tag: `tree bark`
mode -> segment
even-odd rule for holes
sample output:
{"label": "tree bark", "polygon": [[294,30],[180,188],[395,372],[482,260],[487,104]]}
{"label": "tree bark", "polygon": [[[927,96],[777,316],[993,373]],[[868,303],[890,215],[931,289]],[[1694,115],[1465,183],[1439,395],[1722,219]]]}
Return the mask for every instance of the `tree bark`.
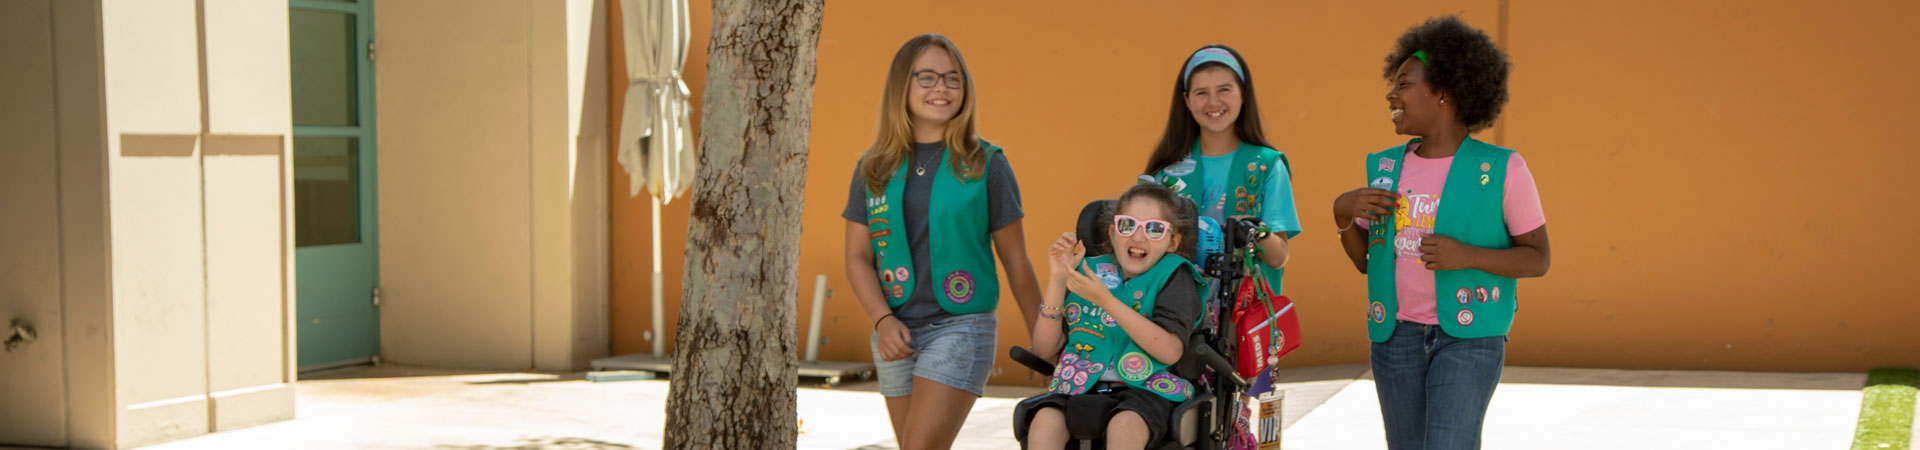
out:
{"label": "tree bark", "polygon": [[712,33],[702,111],[697,174],[692,189],[682,308],[679,314],[665,430],[665,448],[740,449],[794,448],[797,436],[795,393],[797,375],[796,336],[797,263],[817,45],[825,0],[716,0],[713,5]]}

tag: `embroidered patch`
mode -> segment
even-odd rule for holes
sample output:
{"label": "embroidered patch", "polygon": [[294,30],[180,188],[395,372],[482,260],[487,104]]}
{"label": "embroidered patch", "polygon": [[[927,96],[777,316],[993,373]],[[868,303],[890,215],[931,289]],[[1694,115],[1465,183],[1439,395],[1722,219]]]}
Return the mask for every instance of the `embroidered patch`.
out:
{"label": "embroidered patch", "polygon": [[1067,324],[1070,325],[1076,324],[1079,322],[1081,314],[1081,309],[1079,304],[1075,303],[1071,303],[1066,307]]}
{"label": "embroidered patch", "polygon": [[888,247],[888,241],[883,240],[876,242],[876,245],[880,248],[884,248]]}
{"label": "embroidered patch", "polygon": [[972,300],[974,293],[974,281],[972,276],[965,271],[956,271],[951,273],[946,279],[944,284],[945,288],[945,292],[951,302],[958,304],[964,304]]}
{"label": "embroidered patch", "polygon": [[905,267],[900,267],[895,269],[894,274],[894,278],[900,282],[906,282],[909,280],[910,274],[909,270]]}
{"label": "embroidered patch", "polygon": [[870,239],[879,239],[890,235],[890,229],[881,229],[877,231],[873,231],[869,233]]}
{"label": "embroidered patch", "polygon": [[1247,196],[1247,190],[1245,186],[1239,186],[1235,188],[1235,198],[1243,198]]}
{"label": "embroidered patch", "polygon": [[1117,326],[1117,322],[1115,320],[1112,315],[1103,310],[1101,313],[1101,320],[1102,324],[1108,327],[1113,327]]}
{"label": "embroidered patch", "polygon": [[1376,323],[1383,323],[1385,318],[1385,310],[1384,305],[1380,302],[1372,302],[1368,309],[1368,316],[1370,320]]}
{"label": "embroidered patch", "polygon": [[1135,291],[1133,295],[1134,300],[1140,300],[1144,298],[1144,292],[1142,291]]}
{"label": "embroidered patch", "polygon": [[1193,173],[1197,167],[1197,163],[1191,156],[1166,167],[1164,170],[1166,174],[1177,177],[1189,175]]}
{"label": "embroidered patch", "polygon": [[1186,381],[1165,372],[1155,374],[1148,378],[1144,383],[1145,387],[1149,390],[1153,392],[1170,396],[1183,397],[1187,394],[1189,384]]}
{"label": "embroidered patch", "polygon": [[1496,303],[1499,301],[1500,293],[1500,288],[1497,286],[1491,288],[1489,295],[1490,302]]}
{"label": "embroidered patch", "polygon": [[1463,309],[1457,313],[1456,317],[1459,324],[1463,326],[1471,325],[1474,319],[1474,315],[1471,310],[1467,310]]}
{"label": "embroidered patch", "polygon": [[1250,175],[1247,177],[1247,181],[1246,183],[1250,185],[1258,183],[1257,182],[1257,177],[1255,176]]}
{"label": "embroidered patch", "polygon": [[1392,171],[1395,165],[1395,160],[1391,158],[1381,158],[1379,164],[1379,171]]}
{"label": "embroidered patch", "polygon": [[1481,303],[1487,303],[1489,299],[1489,292],[1487,288],[1483,287],[1477,287],[1475,291],[1476,300]]}
{"label": "embroidered patch", "polygon": [[1259,166],[1255,163],[1254,162],[1250,162],[1247,167],[1247,171],[1251,172],[1253,171],[1257,171]]}
{"label": "embroidered patch", "polygon": [[1480,169],[1484,172],[1488,172],[1492,169],[1490,163],[1486,162],[1482,162],[1480,165]]}
{"label": "embroidered patch", "polygon": [[1486,174],[1482,174],[1479,179],[1480,185],[1484,187],[1490,184],[1490,175]]}
{"label": "embroidered patch", "polygon": [[882,270],[879,274],[880,281],[884,284],[891,284],[894,280],[893,276],[893,272],[888,270]]}
{"label": "embroidered patch", "polygon": [[891,287],[891,293],[892,297],[897,298],[905,298],[906,294],[905,295],[904,287],[900,285],[895,285]]}
{"label": "embroidered patch", "polygon": [[1139,382],[1147,379],[1150,375],[1150,366],[1145,355],[1139,352],[1130,352],[1123,355],[1118,364],[1119,375],[1123,380],[1135,382]]}
{"label": "embroidered patch", "polygon": [[1265,165],[1261,165],[1260,167],[1259,165],[1259,170],[1265,172],[1263,171],[1267,171],[1269,168],[1269,167]]}
{"label": "embroidered patch", "polygon": [[1456,293],[1456,299],[1459,303],[1464,305],[1470,303],[1472,299],[1472,291],[1468,288],[1462,287]]}
{"label": "embroidered patch", "polygon": [[1115,289],[1121,286],[1122,281],[1119,272],[1118,266],[1111,263],[1101,263],[1095,266],[1096,274],[1108,289]]}
{"label": "embroidered patch", "polygon": [[1386,177],[1384,176],[1376,178],[1369,183],[1369,186],[1373,188],[1385,190],[1393,190],[1394,180],[1390,177]]}

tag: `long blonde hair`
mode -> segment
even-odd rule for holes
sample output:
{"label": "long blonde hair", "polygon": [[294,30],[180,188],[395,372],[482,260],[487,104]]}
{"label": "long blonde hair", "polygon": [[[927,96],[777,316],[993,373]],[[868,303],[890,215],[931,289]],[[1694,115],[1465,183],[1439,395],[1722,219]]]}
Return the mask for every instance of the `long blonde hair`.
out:
{"label": "long blonde hair", "polygon": [[952,56],[965,82],[960,110],[948,121],[943,141],[955,160],[962,162],[954,167],[954,175],[963,180],[978,180],[986,169],[986,153],[976,132],[975,119],[976,106],[973,77],[957,47],[944,36],[929,33],[917,36],[906,42],[896,53],[891,62],[881,106],[877,136],[873,144],[862,156],[862,170],[870,192],[880,193],[912,149],[914,142],[908,105],[913,61],[923,52],[936,46],[944,49]]}

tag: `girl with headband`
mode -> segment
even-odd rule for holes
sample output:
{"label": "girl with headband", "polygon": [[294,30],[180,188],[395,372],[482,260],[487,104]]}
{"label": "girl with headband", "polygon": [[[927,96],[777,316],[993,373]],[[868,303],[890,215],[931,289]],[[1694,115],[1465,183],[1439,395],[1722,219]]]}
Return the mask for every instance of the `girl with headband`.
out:
{"label": "girl with headband", "polygon": [[1367,186],[1339,195],[1332,207],[1345,251],[1357,269],[1368,276],[1368,334],[1371,341],[1371,364],[1390,449],[1479,449],[1484,416],[1502,371],[1506,340],[1517,305],[1516,279],[1544,276],[1550,261],[1545,219],[1532,175],[1519,153],[1471,138],[1469,134],[1492,126],[1507,99],[1508,56],[1484,33],[1451,16],[1432,19],[1405,32],[1387,57],[1384,75],[1391,87],[1385,96],[1395,134],[1417,136],[1405,144],[1366,156]]}
{"label": "girl with headband", "polygon": [[1259,270],[1277,294],[1282,293],[1282,270],[1289,257],[1288,240],[1301,231],[1291,189],[1290,168],[1285,155],[1271,147],[1264,137],[1251,72],[1245,60],[1231,48],[1218,44],[1205,46],[1191,54],[1180,67],[1173,89],[1166,127],[1145,168],[1144,174],[1175,188],[1183,196],[1193,199],[1200,209],[1203,228],[1227,223],[1238,215],[1260,220],[1273,232],[1258,242]]}
{"label": "girl with headband", "polygon": [[1001,290],[993,256],[997,253],[1030,335],[1040,299],[1039,286],[1025,250],[1020,195],[1014,174],[1002,149],[978,137],[973,77],[956,46],[942,35],[924,34],[907,41],[894,55],[886,80],[877,137],[854,170],[843,218],[847,219],[845,261],[849,282],[875,329],[870,343],[881,388],[899,446],[907,449],[950,448],[976,399],[982,395],[994,361],[998,322],[994,313]]}

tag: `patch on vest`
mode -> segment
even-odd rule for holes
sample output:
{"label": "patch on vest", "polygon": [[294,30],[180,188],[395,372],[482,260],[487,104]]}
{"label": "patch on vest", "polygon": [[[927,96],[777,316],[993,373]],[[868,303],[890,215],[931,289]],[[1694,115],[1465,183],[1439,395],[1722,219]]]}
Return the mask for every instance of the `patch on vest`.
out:
{"label": "patch on vest", "polygon": [[1129,352],[1122,356],[1118,364],[1119,374],[1120,378],[1127,381],[1138,382],[1146,380],[1150,375],[1150,367],[1144,354],[1139,352]]}
{"label": "patch on vest", "polygon": [[1372,302],[1369,307],[1368,312],[1368,319],[1376,323],[1383,323],[1385,318],[1385,310],[1384,305],[1380,302]]}
{"label": "patch on vest", "polygon": [[1168,175],[1179,177],[1189,175],[1193,173],[1197,166],[1197,162],[1189,156],[1166,167],[1164,170]]}
{"label": "patch on vest", "polygon": [[1379,166],[1379,171],[1392,171],[1395,165],[1395,160],[1391,158],[1384,158],[1384,157],[1380,159]]}
{"label": "patch on vest", "polygon": [[1471,325],[1474,319],[1474,313],[1470,310],[1463,309],[1457,313],[1456,318],[1459,324],[1463,326],[1467,326]]}
{"label": "patch on vest", "polygon": [[1500,293],[1500,288],[1497,286],[1491,288],[1489,298],[1491,302],[1496,303],[1499,301]]}
{"label": "patch on vest", "polygon": [[1389,190],[1393,190],[1394,180],[1390,177],[1383,176],[1374,179],[1370,182],[1369,186],[1376,189]]}
{"label": "patch on vest", "polygon": [[1153,392],[1165,395],[1179,397],[1184,397],[1189,389],[1189,385],[1186,381],[1168,373],[1163,372],[1152,375],[1144,384],[1147,389]]}
{"label": "patch on vest", "polygon": [[893,298],[905,298],[905,294],[904,287],[900,285],[895,285],[890,288],[890,293]]}
{"label": "patch on vest", "polygon": [[907,282],[910,276],[909,270],[905,266],[894,269],[894,279],[902,283]]}
{"label": "patch on vest", "polygon": [[972,276],[965,271],[953,271],[946,279],[944,284],[945,288],[945,293],[951,302],[958,304],[964,304],[972,300],[974,292],[974,280]]}
{"label": "patch on vest", "polygon": [[1473,294],[1470,288],[1462,287],[1456,293],[1456,300],[1463,305],[1469,304],[1472,300]]}
{"label": "patch on vest", "polygon": [[1117,266],[1111,263],[1101,263],[1095,266],[1096,273],[1106,287],[1111,290],[1118,288],[1121,284],[1121,278]]}
{"label": "patch on vest", "polygon": [[1481,303],[1487,303],[1489,299],[1489,290],[1485,287],[1477,287],[1475,290],[1476,300]]}

